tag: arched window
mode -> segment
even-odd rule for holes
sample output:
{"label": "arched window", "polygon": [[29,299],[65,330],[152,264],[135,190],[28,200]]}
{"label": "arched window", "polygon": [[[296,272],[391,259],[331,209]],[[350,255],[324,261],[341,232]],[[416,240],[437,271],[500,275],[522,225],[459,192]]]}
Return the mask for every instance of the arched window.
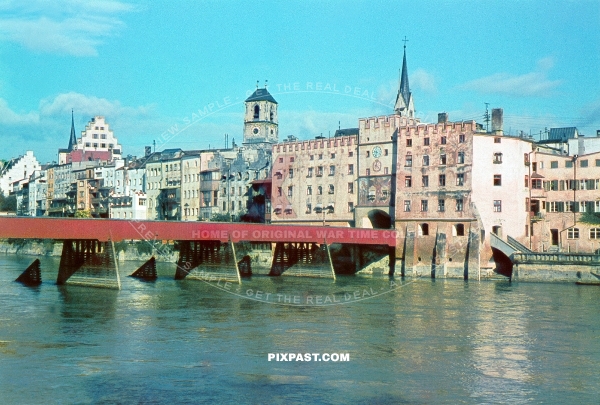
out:
{"label": "arched window", "polygon": [[453,236],[463,236],[465,235],[464,230],[464,224],[455,224],[453,227]]}
{"label": "arched window", "polygon": [[418,225],[418,236],[428,236],[429,234],[429,227],[427,223],[423,223]]}
{"label": "arched window", "polygon": [[255,105],[254,108],[254,114],[253,118],[255,119],[259,119],[260,108],[259,105]]}
{"label": "arched window", "polygon": [[271,109],[270,114],[270,121],[273,121],[274,115],[273,111]]}

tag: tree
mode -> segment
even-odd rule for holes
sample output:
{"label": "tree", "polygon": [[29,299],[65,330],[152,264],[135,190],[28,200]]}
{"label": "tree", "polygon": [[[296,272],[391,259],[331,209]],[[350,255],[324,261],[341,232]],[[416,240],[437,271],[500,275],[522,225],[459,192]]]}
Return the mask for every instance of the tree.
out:
{"label": "tree", "polygon": [[17,208],[17,203],[16,196],[14,195],[9,195],[8,197],[4,197],[2,193],[0,211],[5,211],[16,212]]}
{"label": "tree", "polygon": [[75,213],[75,218],[91,218],[92,216],[90,211],[88,210],[77,210]]}

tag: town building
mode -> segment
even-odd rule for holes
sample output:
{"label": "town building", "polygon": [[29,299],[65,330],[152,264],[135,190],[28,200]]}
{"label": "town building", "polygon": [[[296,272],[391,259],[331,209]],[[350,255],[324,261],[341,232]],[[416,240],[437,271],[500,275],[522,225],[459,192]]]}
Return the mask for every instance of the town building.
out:
{"label": "town building", "polygon": [[103,116],[96,116],[91,119],[86,126],[85,130],[81,132],[81,136],[76,139],[73,114],[72,112],[72,122],[68,147],[65,149],[59,149],[58,156],[59,164],[64,164],[73,162],[92,161],[96,160],[103,161],[108,161],[121,158],[122,148]]}
{"label": "town building", "polygon": [[28,151],[23,155],[5,162],[0,162],[0,191],[6,196],[13,192],[13,183],[28,180],[31,175],[37,170],[41,170],[41,166],[35,157],[33,151]]}
{"label": "town building", "polygon": [[285,142],[274,145],[272,151],[273,159],[271,201],[272,209],[271,222],[275,224],[294,224],[348,226],[354,226],[354,212],[357,202],[357,135],[346,135],[329,138],[317,137],[316,139],[299,141],[292,137]]}

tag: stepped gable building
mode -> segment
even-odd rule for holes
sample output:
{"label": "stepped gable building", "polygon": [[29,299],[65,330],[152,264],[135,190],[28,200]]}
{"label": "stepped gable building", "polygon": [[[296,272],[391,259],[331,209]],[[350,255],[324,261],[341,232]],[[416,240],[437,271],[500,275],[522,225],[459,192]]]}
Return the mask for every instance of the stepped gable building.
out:
{"label": "stepped gable building", "polygon": [[68,147],[65,149],[59,149],[58,154],[58,158],[59,164],[63,164],[75,162],[92,161],[98,160],[103,161],[110,161],[121,158],[122,148],[109,126],[104,117],[100,116],[93,117],[82,132],[80,138],[76,138],[75,133],[73,111],[72,114],[72,122]]}

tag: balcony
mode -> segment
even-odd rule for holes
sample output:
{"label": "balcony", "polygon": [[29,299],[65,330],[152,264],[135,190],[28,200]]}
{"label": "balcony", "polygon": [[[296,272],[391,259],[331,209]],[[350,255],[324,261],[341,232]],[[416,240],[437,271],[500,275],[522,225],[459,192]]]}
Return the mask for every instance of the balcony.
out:
{"label": "balcony", "polygon": [[545,217],[544,213],[540,212],[532,212],[534,211],[530,212],[530,220],[533,222],[537,222],[542,221]]}

